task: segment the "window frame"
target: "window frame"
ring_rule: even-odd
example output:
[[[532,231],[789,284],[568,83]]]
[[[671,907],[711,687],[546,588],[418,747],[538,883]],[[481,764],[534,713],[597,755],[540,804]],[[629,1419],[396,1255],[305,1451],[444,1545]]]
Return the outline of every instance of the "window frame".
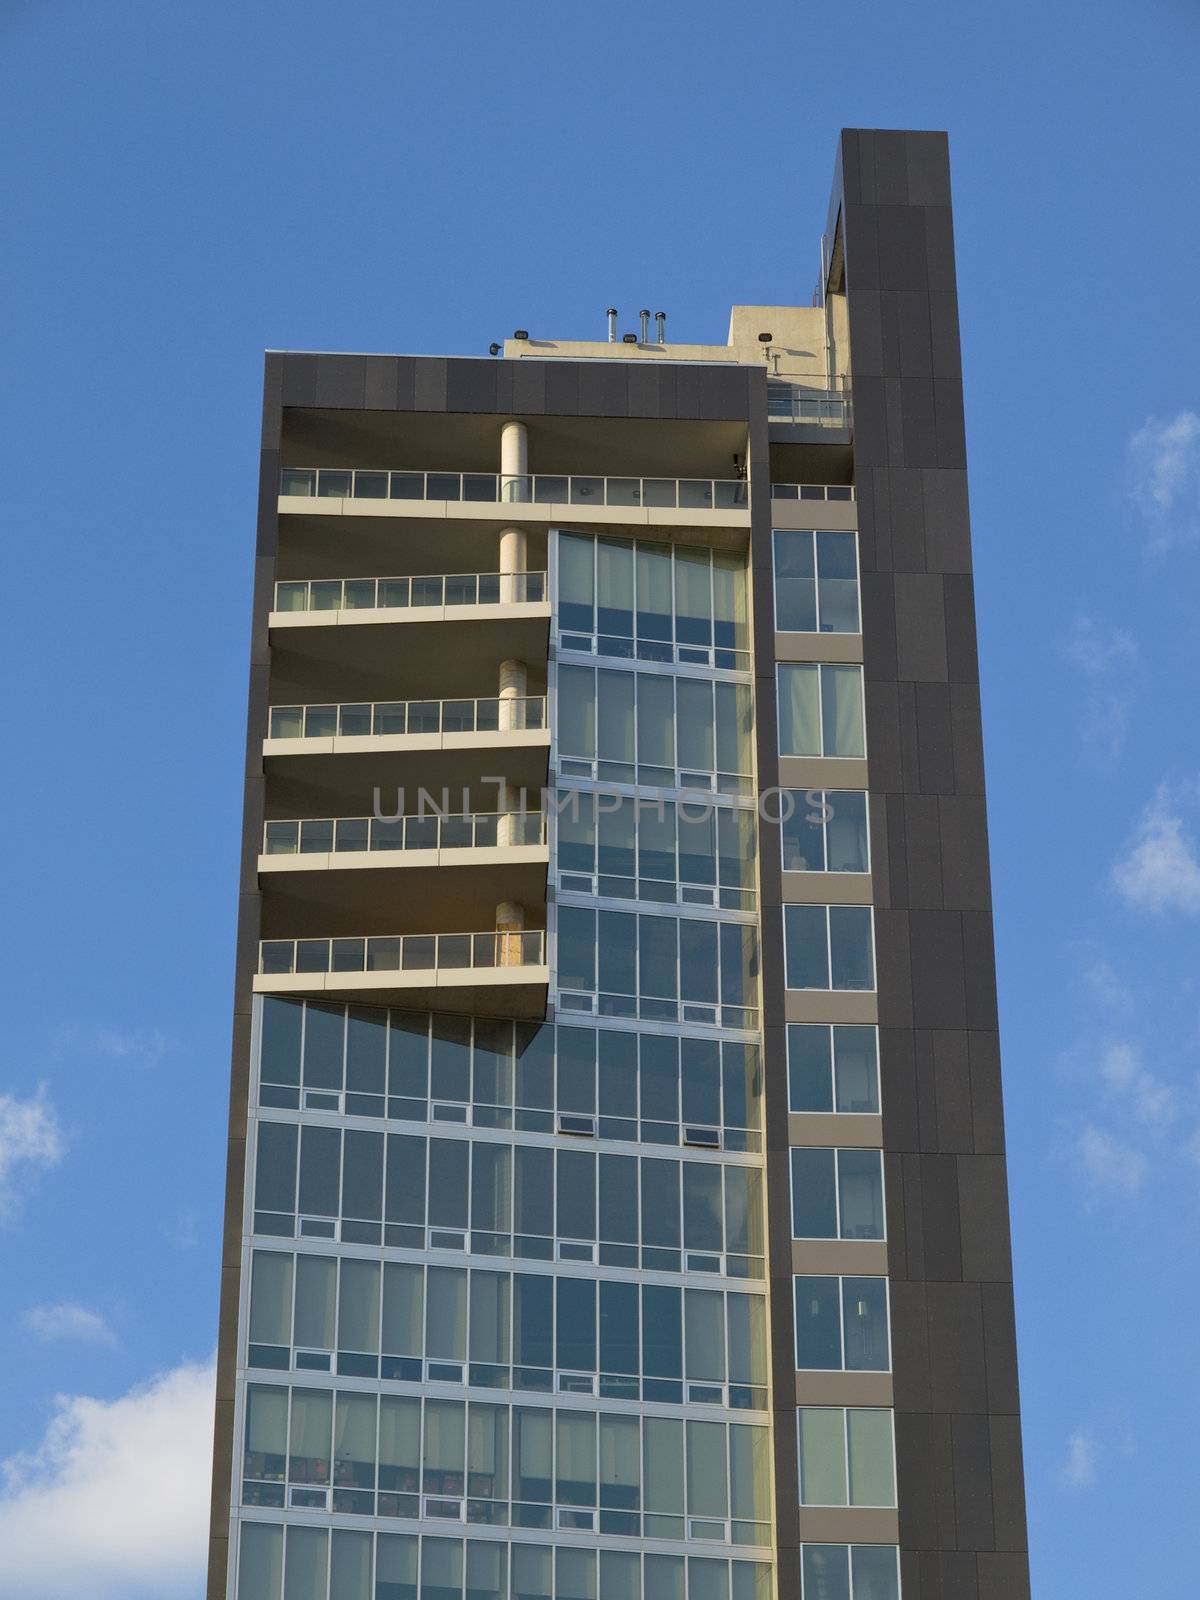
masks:
[[[788,1108],[789,1115],[808,1116],[880,1117],[882,1113],[881,1069],[879,1027],[877,1023],[824,1023],[786,1022],[785,1027],[785,1059],[787,1068]],[[843,1027],[871,1029],[874,1039],[874,1081],[876,1109],[872,1111],[848,1111],[839,1109],[837,1069],[836,1030]],[[795,1107],[792,1102],[792,1059],[791,1050],[794,1031],[801,1028],[824,1028],[829,1034],[830,1090],[830,1110],[816,1111]],[[865,991],[836,991],[841,992],[869,992]],[[794,991],[799,992],[826,992],[822,991]]]
[[[796,1171],[795,1154],[812,1150],[830,1151],[834,1158],[834,1197],[837,1232],[832,1235],[799,1235],[792,1231],[791,1236],[795,1242],[831,1241],[848,1244],[875,1244],[887,1242],[887,1190],[882,1148],[873,1146],[865,1147],[857,1146],[791,1145],[789,1149],[789,1228],[795,1230],[795,1183]],[[843,1233],[841,1163],[840,1158],[844,1151],[853,1154],[875,1154],[879,1161],[880,1209],[882,1231],[877,1239],[854,1238]],[[870,1274],[849,1274],[853,1276]]]
[[[865,671],[862,662],[776,661],[775,681],[777,722],[777,755],[782,760],[867,760],[868,750],[865,699]],[[784,699],[782,687],[784,673],[792,669],[815,669],[818,684],[817,720],[822,748],[816,752],[785,751],[782,746],[782,719],[779,715],[779,708]],[[825,672],[831,669],[854,671],[858,674],[860,722],[862,733],[862,753],[858,755],[845,755],[825,750],[824,730],[825,726],[824,703]]]
[[[898,1491],[894,1406],[869,1406],[803,1405],[796,1408],[797,1473],[801,1507],[809,1509],[876,1510],[893,1510],[897,1509]],[[805,1413],[813,1411],[838,1412],[842,1413],[842,1444],[844,1471],[845,1500],[839,1502],[807,1501],[804,1497],[801,1438],[802,1420]],[[850,1414],[864,1412],[885,1414],[890,1418],[892,1501],[884,1505],[856,1502],[851,1496]]]
[[[816,633],[825,636],[849,638],[862,636],[862,596],[860,543],[857,529],[832,529],[816,527],[807,529],[773,528],[771,538],[772,560],[773,613],[774,632],[788,635]],[[821,625],[821,598],[817,543],[818,536],[823,533],[849,534],[854,540],[854,577],[857,626],[852,629],[824,629]],[[817,627],[812,630],[791,629],[783,626],[780,620],[780,589],[777,557],[779,536],[795,537],[808,534],[813,561],[814,610]]]
[[[797,1371],[815,1372],[892,1373],[892,1348],[890,1318],[890,1279],[886,1274],[872,1273],[793,1273],[793,1340]],[[803,1366],[800,1361],[799,1340],[799,1318],[796,1308],[802,1285],[811,1278],[835,1279],[838,1285],[840,1365],[836,1367],[819,1367]],[[887,1344],[886,1365],[882,1367],[846,1367],[846,1282],[866,1278],[883,1285],[884,1303],[884,1324]]]
[[[787,866],[785,856],[785,830],[791,818],[785,820],[781,814],[777,828],[780,871],[784,873],[817,873],[835,880],[850,878],[861,882],[870,877],[872,872],[870,791],[865,789],[828,788],[784,789],[780,792],[793,798],[792,817],[803,807],[810,810],[816,810],[816,803],[810,804],[808,796],[821,795],[821,810],[830,809],[830,797],[844,794],[861,795],[864,803],[866,866],[860,870],[833,869],[827,866],[798,868]],[[829,817],[821,822],[825,859],[829,860]]]
[[[785,992],[797,993],[877,994],[878,990],[877,960],[873,904],[848,905],[841,902],[793,902],[787,902],[781,907],[784,962]],[[825,913],[825,942],[826,964],[830,981],[826,985],[815,987],[796,986],[790,982],[790,963],[788,959],[788,928],[789,912],[819,910]],[[869,932],[868,947],[872,981],[866,988],[835,986],[832,981],[834,968],[831,912],[841,910],[866,912]]]

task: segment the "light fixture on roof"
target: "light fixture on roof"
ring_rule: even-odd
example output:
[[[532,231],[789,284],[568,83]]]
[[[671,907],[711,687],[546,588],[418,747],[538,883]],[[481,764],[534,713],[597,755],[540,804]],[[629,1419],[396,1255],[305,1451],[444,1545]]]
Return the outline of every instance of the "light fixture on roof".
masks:
[[[528,330],[519,329],[514,331],[513,337],[517,340],[522,341],[527,341],[529,338],[529,334]]]
[[[493,341],[489,346],[489,355],[495,356],[501,353],[501,345]]]

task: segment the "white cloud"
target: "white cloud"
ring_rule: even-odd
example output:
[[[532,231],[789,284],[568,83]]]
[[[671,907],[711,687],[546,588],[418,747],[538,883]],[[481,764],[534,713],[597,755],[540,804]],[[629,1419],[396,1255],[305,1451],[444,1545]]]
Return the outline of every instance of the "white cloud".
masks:
[[[111,1402],[83,1396],[59,1398],[57,1412],[37,1450],[0,1462],[4,1483],[0,1498],[0,1600],[60,1600],[68,1594],[99,1600],[191,1600],[199,1593],[206,1549],[214,1386],[213,1364],[184,1364]]]
[[[31,1166],[52,1167],[61,1162],[64,1145],[57,1115],[42,1085],[34,1096],[23,1100],[12,1096],[0,1095],[0,1221],[16,1207],[18,1193],[15,1178],[18,1169]]]
[[[1093,1193],[1131,1198],[1139,1192],[1147,1174],[1148,1158],[1132,1145],[1089,1123],[1080,1132],[1075,1142],[1074,1153],[1078,1168]]]
[[[1172,801],[1170,792],[1164,785],[1146,809],[1126,855],[1113,866],[1112,881],[1121,897],[1135,909],[1157,913],[1176,911],[1191,913],[1200,912],[1200,856],[1183,818]]]
[[[44,1341],[73,1340],[115,1346],[118,1341],[102,1315],[74,1303],[67,1302],[32,1307],[24,1314],[23,1323],[28,1330]]]
[[[1061,1468],[1061,1477],[1072,1488],[1085,1488],[1095,1482],[1100,1451],[1098,1442],[1093,1433],[1083,1429],[1076,1429],[1068,1436],[1066,1456]]]
[[[1182,411],[1169,419],[1150,418],[1132,436],[1128,445],[1133,478],[1133,498],[1149,525],[1152,549],[1162,552],[1178,543],[1188,542],[1200,535],[1200,417],[1194,411]]]
[[[1150,1128],[1163,1128],[1176,1120],[1179,1110],[1177,1093],[1174,1088],[1146,1069],[1132,1046],[1122,1043],[1113,1043],[1101,1052],[1099,1067],[1102,1079],[1111,1091],[1123,1099],[1137,1121]]]
[[[1066,658],[1089,678],[1104,678],[1135,665],[1139,655],[1137,642],[1127,630],[1111,625],[1085,613],[1075,616],[1069,635],[1062,641],[1061,648]]]
[[[1077,615],[1068,634],[1059,641],[1059,653],[1085,678],[1086,696],[1082,730],[1086,742],[1103,756],[1114,760],[1123,745],[1140,679],[1140,653],[1136,639],[1128,631],[1084,613]]]

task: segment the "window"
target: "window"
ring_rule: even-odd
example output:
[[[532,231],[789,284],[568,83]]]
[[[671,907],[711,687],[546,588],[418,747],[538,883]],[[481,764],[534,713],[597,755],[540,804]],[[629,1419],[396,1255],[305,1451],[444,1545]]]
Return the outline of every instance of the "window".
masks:
[[[321,1239],[422,1250],[435,1249],[542,1260],[557,1259],[650,1270],[714,1272],[736,1277],[763,1276],[762,1168],[740,1162],[617,1155],[605,1151],[390,1133],[382,1134],[261,1121],[258,1128],[254,1228],[258,1236]],[[279,1157],[292,1175],[290,1191],[281,1185]],[[364,1151],[363,1137],[376,1142]],[[329,1335],[320,1348],[333,1348]]]
[[[626,671],[563,664],[557,674],[557,744],[562,775],[656,788],[696,788],[730,794],[751,792],[753,707],[750,685],[675,674]]]
[[[774,531],[774,557],[776,628],[781,631],[855,633],[860,632],[857,551],[857,535],[851,531]]]
[[[784,871],[847,873],[865,873],[870,870],[867,816],[867,796],[865,792],[827,790],[795,791],[783,791],[780,803],[780,819],[782,867]]]
[[[885,1238],[883,1199],[882,1152],[875,1150],[807,1148],[791,1149],[792,1230],[794,1238],[880,1240]]]
[[[835,1024],[790,1024],[787,1028],[789,1111],[801,1113],[879,1114],[880,1108],[877,1028],[870,1026]]]
[[[779,754],[785,757],[810,757],[815,756],[861,758],[866,755],[864,721],[862,666],[795,663],[781,663],[778,667]]]
[[[248,1385],[247,1431],[241,1489],[244,1506],[290,1507],[366,1516],[408,1517],[643,1537],[686,1538],[718,1544],[766,1546],[771,1536],[769,1429],[760,1423],[599,1414],[595,1410],[338,1392],[335,1415],[330,1392],[297,1387],[268,1390]],[[259,1447],[263,1396],[270,1399],[269,1427],[289,1439],[289,1454],[267,1456]],[[269,1576],[276,1553],[270,1538],[255,1536],[251,1556]],[[869,1489],[867,1461],[854,1481]],[[461,1559],[461,1543],[439,1553]]]
[[[802,1600],[900,1600],[899,1553],[897,1547],[884,1545],[826,1545],[810,1544],[802,1546]]]
[[[589,1019],[567,1026],[341,1007],[266,997],[260,1000],[259,1105],[286,1110],[344,1110],[358,1117],[447,1122],[542,1133],[561,1131],[656,1144],[696,1144],[736,1151],[758,1150],[761,1145],[762,1065],[757,1043],[647,1033],[624,1027],[598,1027]],[[290,1134],[263,1134],[285,1203],[264,1209],[290,1211],[295,1182]],[[341,1016],[336,1036],[328,1031],[332,1015]]]
[[[774,1589],[771,1563],[716,1555],[666,1555],[521,1541],[426,1534],[324,1529],[241,1518],[237,1600],[419,1600],[462,1600],[464,1583],[468,1600],[619,1600],[772,1600]],[[899,1590],[858,1588],[852,1600],[895,1600]],[[804,1600],[826,1600],[826,1593],[810,1586]],[[858,1574],[857,1555],[876,1547],[851,1546]],[[831,1591],[831,1600],[843,1600],[847,1591]],[[810,1546],[814,1550],[841,1550],[847,1547]],[[824,1581],[826,1566],[813,1568]],[[285,1548],[288,1580],[283,1579]],[[893,1559],[896,1552],[880,1546]]]
[[[883,1409],[802,1407],[798,1410],[800,1505],[838,1507],[894,1507],[896,1503],[892,1411]]]
[[[887,1282],[884,1277],[846,1277],[805,1275],[794,1279],[796,1366],[802,1370],[890,1371]]]
[[[652,1020],[701,1022],[737,1028],[752,1027],[756,1024],[758,957],[756,928],[750,924],[699,920],[600,910],[562,904],[557,913],[557,977],[560,1005],[565,1009]]]
[[[701,548],[563,532],[558,535],[558,590],[557,621],[561,648],[607,656],[696,665],[724,670],[750,671],[749,636],[744,558]]]
[[[867,906],[786,905],[784,909],[786,987],[790,989],[869,991],[875,988],[872,909]]]
[[[755,814],[751,808],[670,801],[562,790],[557,795],[557,865],[561,889],[603,897],[704,905],[748,912],[754,910]]]

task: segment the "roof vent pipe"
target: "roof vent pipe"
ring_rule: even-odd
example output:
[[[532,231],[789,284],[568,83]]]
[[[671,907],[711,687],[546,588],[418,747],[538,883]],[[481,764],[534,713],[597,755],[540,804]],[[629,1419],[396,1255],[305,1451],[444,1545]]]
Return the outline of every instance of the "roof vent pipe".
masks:
[[[608,342],[617,342],[617,322],[618,310],[614,307],[609,307],[606,313],[608,324]]]
[[[663,310],[655,313],[657,343],[660,345],[666,345],[665,327],[666,321],[666,314]]]
[[[639,342],[644,345],[649,343],[649,331],[650,313],[649,309],[642,309],[639,314],[640,318],[640,329]]]

